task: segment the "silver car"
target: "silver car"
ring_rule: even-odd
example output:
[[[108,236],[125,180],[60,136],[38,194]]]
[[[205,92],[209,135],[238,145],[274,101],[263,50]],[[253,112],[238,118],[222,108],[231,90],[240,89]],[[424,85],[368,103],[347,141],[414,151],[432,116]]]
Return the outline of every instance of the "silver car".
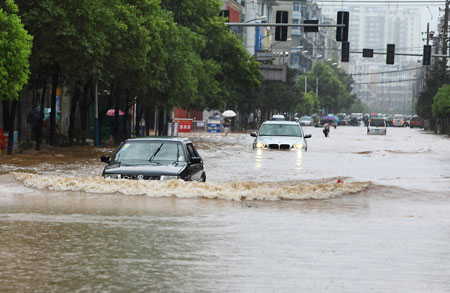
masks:
[[[299,123],[294,121],[265,121],[261,126],[258,133],[252,131],[251,136],[256,138],[253,143],[253,148],[264,149],[287,150],[307,150],[307,145],[306,138],[311,138],[311,134],[304,134],[303,130]]]
[[[386,135],[386,123],[384,119],[380,118],[372,118],[370,121],[368,126],[367,127],[367,134],[372,135]]]
[[[312,126],[313,124],[313,118],[309,116],[303,116],[301,117],[300,117],[299,121],[300,125],[305,126]]]

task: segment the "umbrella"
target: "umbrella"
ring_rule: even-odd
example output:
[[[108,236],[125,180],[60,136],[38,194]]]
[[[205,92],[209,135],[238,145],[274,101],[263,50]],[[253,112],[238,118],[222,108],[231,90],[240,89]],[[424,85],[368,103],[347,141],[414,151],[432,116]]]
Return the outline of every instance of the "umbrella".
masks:
[[[233,111],[231,110],[227,110],[221,114],[225,117],[235,117],[236,115],[237,114]]]
[[[115,116],[115,109],[109,109],[106,114],[108,116]],[[125,114],[122,110],[119,110],[119,116],[121,116]]]
[[[323,117],[322,116],[322,120],[329,120],[337,122],[339,121],[338,117],[337,117],[333,115],[328,115]]]

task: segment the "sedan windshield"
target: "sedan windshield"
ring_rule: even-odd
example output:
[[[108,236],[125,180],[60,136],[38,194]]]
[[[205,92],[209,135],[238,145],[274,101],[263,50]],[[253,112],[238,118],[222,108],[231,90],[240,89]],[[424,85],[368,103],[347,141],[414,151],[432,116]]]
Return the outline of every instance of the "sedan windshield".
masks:
[[[150,141],[134,141],[132,142],[128,142],[122,145],[120,149],[115,156],[114,161],[120,163],[134,163],[139,164],[152,162],[165,161],[179,161],[185,161],[184,152],[181,143],[172,142]]]
[[[299,126],[295,125],[287,124],[264,124],[261,128],[259,132],[260,137],[261,136],[290,136],[301,137],[302,135],[301,131]]]

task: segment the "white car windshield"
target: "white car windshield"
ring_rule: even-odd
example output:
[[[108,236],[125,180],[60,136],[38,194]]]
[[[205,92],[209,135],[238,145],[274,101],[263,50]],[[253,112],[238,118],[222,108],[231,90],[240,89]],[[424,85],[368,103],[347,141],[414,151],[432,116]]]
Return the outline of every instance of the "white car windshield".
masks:
[[[114,160],[115,162],[130,163],[140,163],[152,161],[185,161],[184,151],[181,144],[176,142],[152,141],[134,141],[132,142],[128,142],[122,145],[120,149],[116,154]]]
[[[301,137],[302,133],[299,127],[300,126],[288,124],[264,124],[261,128],[259,132],[260,137],[261,136],[290,136]]]

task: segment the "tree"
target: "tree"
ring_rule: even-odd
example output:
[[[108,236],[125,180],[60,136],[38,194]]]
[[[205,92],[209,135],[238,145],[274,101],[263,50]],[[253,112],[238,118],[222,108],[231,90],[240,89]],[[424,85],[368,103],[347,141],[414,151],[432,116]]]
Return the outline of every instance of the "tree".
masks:
[[[342,70],[332,66],[330,62],[317,62],[307,75],[307,85],[308,89],[316,89],[316,79],[318,79],[318,97],[321,107],[327,110],[328,113],[334,113],[342,111],[348,111],[355,100],[357,96],[351,94],[353,79]],[[304,83],[304,76],[300,76],[297,82],[297,86],[301,88]]]
[[[201,0],[188,0],[184,1],[172,0],[161,0],[162,7],[173,13],[174,20],[177,24],[187,27],[195,34],[199,36],[202,45],[199,50],[204,70],[199,77],[199,85],[198,98],[204,100],[204,104],[211,107],[217,107],[222,108],[224,104],[237,106],[242,100],[247,98],[247,93],[260,86],[261,74],[259,70],[259,63],[247,52],[242,43],[224,24],[224,20],[219,17],[220,5],[219,1]]]
[[[29,57],[31,53],[32,43],[32,38],[25,29],[18,14],[18,8],[13,0],[5,0],[0,6],[0,26],[2,29],[0,32],[0,100],[3,101],[4,109],[10,109],[9,113],[5,113],[5,121],[8,121],[9,139],[7,154],[12,154],[12,146],[15,123],[15,118],[17,102],[19,95],[28,79],[29,73]],[[10,101],[12,101],[11,107],[8,106]]]
[[[433,114],[432,107],[434,101],[434,97],[439,89],[443,83],[442,72],[443,62],[442,60],[438,60],[427,73],[426,79],[425,79],[423,91],[420,94],[416,104],[416,110],[417,114],[425,119],[429,119],[433,118]]]
[[[432,110],[433,117],[443,119],[449,118],[450,116],[450,85],[444,85],[444,86],[438,89],[437,93],[434,97],[433,99]]]

